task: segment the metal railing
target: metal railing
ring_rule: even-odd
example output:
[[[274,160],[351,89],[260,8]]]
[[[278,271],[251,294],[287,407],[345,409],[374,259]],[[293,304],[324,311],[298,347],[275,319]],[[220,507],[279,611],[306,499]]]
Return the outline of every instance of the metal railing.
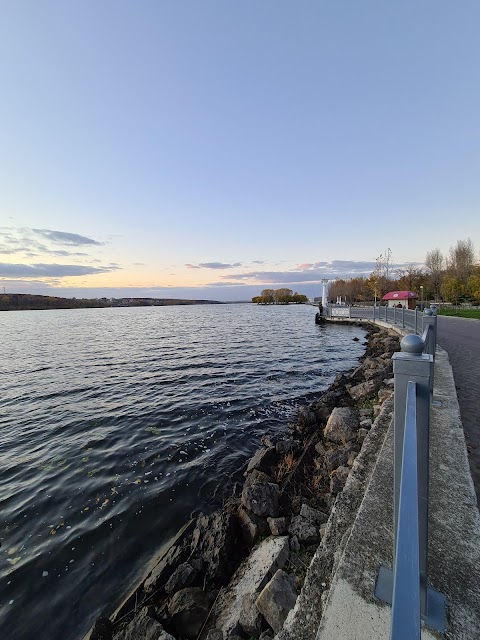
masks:
[[[380,599],[392,605],[391,640],[410,639],[420,639],[420,620],[442,634],[445,629],[445,597],[428,586],[428,522],[430,410],[432,399],[436,317],[425,315],[434,320],[425,322],[423,337],[413,334],[406,335],[401,342],[402,351],[393,354],[394,388],[394,548],[393,571],[380,567],[374,594]]]
[[[402,457],[403,462],[400,477],[400,486],[396,534],[395,557],[393,580],[391,631],[391,640],[399,640],[420,638],[421,626],[420,559],[419,548],[418,471],[417,448],[416,395],[416,383],[408,381]]]
[[[430,308],[423,312],[393,307],[356,307],[328,306],[325,310],[325,317],[344,319],[369,319],[414,330],[401,340],[401,351],[393,354],[394,392],[394,544],[393,571],[385,567],[380,567],[375,588],[376,597],[392,605],[390,640],[420,640],[421,622],[442,633],[446,630],[445,597],[428,586],[428,521],[430,409],[433,399],[434,364],[437,333],[437,317]]]

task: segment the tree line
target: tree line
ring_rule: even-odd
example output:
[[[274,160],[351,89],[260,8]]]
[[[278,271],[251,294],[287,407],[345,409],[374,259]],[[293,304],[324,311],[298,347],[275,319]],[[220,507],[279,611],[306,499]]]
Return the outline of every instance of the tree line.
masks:
[[[252,303],[263,304],[288,304],[291,302],[297,304],[304,304],[309,301],[306,295],[295,293],[290,289],[286,288],[280,288],[275,290],[271,289],[266,289],[262,290],[261,295],[252,298]]]
[[[144,298],[96,298],[92,299],[82,298],[67,298],[52,296],[48,296],[29,294],[9,294],[0,295],[0,311],[23,310],[73,309],[78,308],[132,307],[147,306],[165,306],[182,305],[205,304],[222,304],[216,301],[202,300],[172,299]]]
[[[442,301],[452,303],[469,302],[473,304],[480,304],[480,267],[473,242],[469,239],[459,241],[449,249],[448,254],[444,256],[438,247],[427,252],[423,268],[413,264],[393,269],[390,249],[385,255],[377,258],[375,268],[369,277],[358,277],[347,279],[339,279],[331,283],[328,292],[328,301],[334,301],[341,296],[342,300],[349,304],[381,299],[387,292],[397,290],[411,290],[424,300]]]

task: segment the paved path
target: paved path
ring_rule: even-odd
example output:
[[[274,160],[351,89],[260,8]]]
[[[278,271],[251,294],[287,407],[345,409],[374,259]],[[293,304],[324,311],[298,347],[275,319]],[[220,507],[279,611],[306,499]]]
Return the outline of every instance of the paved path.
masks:
[[[437,335],[438,343],[447,351],[453,371],[467,447],[471,472],[477,497],[477,503],[480,508],[480,320],[467,319],[443,316],[438,317]]]

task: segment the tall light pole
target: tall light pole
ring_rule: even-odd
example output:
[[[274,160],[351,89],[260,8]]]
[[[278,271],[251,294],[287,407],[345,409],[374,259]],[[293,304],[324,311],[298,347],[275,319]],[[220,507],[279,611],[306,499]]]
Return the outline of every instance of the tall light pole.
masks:
[[[420,285],[421,297],[421,310],[423,310],[423,292],[424,286],[422,285]]]
[[[328,282],[328,279],[325,279],[325,278],[321,280],[322,286],[322,306],[325,307],[326,307],[327,303],[326,290],[326,286]]]

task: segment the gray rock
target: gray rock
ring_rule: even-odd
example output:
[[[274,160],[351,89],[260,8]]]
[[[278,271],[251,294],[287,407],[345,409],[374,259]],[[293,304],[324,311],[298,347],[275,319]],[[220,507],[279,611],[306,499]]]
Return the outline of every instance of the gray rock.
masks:
[[[171,596],[178,591],[191,585],[194,581],[197,575],[197,573],[191,565],[187,563],[182,563],[175,571],[166,583],[165,588],[166,593]]]
[[[356,410],[348,407],[336,407],[333,410],[327,422],[324,432],[325,438],[334,442],[341,442],[345,444],[347,442],[354,439],[358,428],[358,415]]]
[[[224,638],[228,638],[233,634],[238,634],[240,630],[239,619],[244,595],[248,593],[259,593],[278,568],[284,568],[289,556],[288,537],[276,537],[270,536],[256,545],[249,555],[242,563],[225,589],[219,595],[206,626],[206,631],[213,628],[223,630]]]
[[[277,460],[276,448],[272,446],[273,447],[263,448],[256,451],[256,452],[249,462],[246,472],[247,474],[255,469],[269,473],[268,472],[271,466],[275,465]]]
[[[366,418],[360,421],[360,428],[366,429],[370,429],[372,425],[372,421],[371,418]]]
[[[348,457],[349,453],[346,449],[342,448],[328,450],[325,454],[323,460],[325,469],[330,472],[342,465],[346,464]]]
[[[189,638],[196,638],[202,627],[209,613],[209,603],[206,594],[199,588],[187,588],[177,592],[170,601],[168,608],[172,623],[176,629],[179,635]]]
[[[359,410],[360,419],[362,420],[362,419],[371,417],[372,413],[372,410],[369,408],[364,408]]]
[[[314,412],[307,407],[299,407],[297,415],[297,427],[299,432],[302,433],[311,431],[316,425],[316,416]]]
[[[113,625],[109,618],[101,617],[96,620],[88,638],[88,640],[111,640],[113,633]]]
[[[244,483],[244,487],[259,483],[272,482],[272,477],[266,473],[257,469],[255,469],[246,475],[246,479]]]
[[[144,590],[147,594],[151,594],[164,586],[178,565],[186,561],[190,554],[190,546],[186,540],[181,544],[172,546],[148,576],[144,584]]]
[[[270,640],[272,637],[273,639],[273,633],[269,628],[261,633],[258,640]]]
[[[347,467],[340,467],[330,474],[330,492],[332,495],[336,495],[341,492],[346,481],[348,477],[350,469]]]
[[[289,534],[292,536],[296,536],[300,544],[307,545],[314,544],[319,541],[319,537],[318,528],[310,521],[300,515],[293,517],[289,529]]]
[[[206,637],[206,640],[222,640],[224,639],[224,635],[222,631],[218,629],[211,629],[208,633]]]
[[[300,516],[312,522],[317,525],[320,525],[328,521],[329,516],[323,512],[319,510],[315,509],[304,503],[301,508],[300,512]]]
[[[208,581],[221,585],[226,584],[238,565],[240,558],[238,553],[242,538],[242,534],[238,520],[234,515],[226,511],[217,511],[212,514],[198,518],[192,537],[191,547],[192,557],[189,563],[196,568],[199,563]],[[196,559],[197,564],[193,564]]]
[[[162,631],[158,637],[158,640],[176,640],[175,638],[164,630],[165,631]]]
[[[381,368],[377,369],[370,369],[366,371],[365,372],[365,380],[370,380],[376,378],[381,378],[383,382],[383,380],[388,373],[388,369],[384,368]]]
[[[285,517],[273,518],[269,517],[267,520],[271,533],[276,536],[280,535],[284,535],[287,531],[287,520]]]
[[[357,434],[357,440],[359,443],[363,443],[363,442],[368,434],[368,433],[367,429],[363,428],[360,428]]]
[[[290,538],[289,542],[290,548],[292,552],[298,552],[300,549],[300,544],[296,535],[294,535]]]
[[[279,486],[273,483],[260,483],[245,487],[242,493],[242,502],[243,506],[251,511],[256,515],[263,517],[278,517],[279,511],[278,507],[279,497]]]
[[[115,640],[138,640],[138,638],[142,638],[142,640],[158,640],[159,635],[164,631],[162,625],[150,615],[150,609],[147,607],[143,607],[133,618],[124,629],[114,635]]]
[[[380,382],[376,382],[375,380],[370,380],[363,383],[354,386],[348,389],[348,393],[354,401],[358,401],[364,398],[371,396],[376,392],[380,385]]]
[[[262,616],[256,606],[256,600],[259,593],[248,593],[243,596],[239,620],[240,625],[245,632],[250,636],[258,637],[262,630]]]
[[[244,539],[249,548],[253,546],[261,536],[265,536],[270,534],[270,529],[266,521],[252,512],[242,507],[241,506],[238,512],[238,516]]]
[[[294,590],[288,575],[282,570],[278,570],[259,595],[256,601],[256,606],[276,634],[281,630],[288,613],[295,605],[297,595]]]

